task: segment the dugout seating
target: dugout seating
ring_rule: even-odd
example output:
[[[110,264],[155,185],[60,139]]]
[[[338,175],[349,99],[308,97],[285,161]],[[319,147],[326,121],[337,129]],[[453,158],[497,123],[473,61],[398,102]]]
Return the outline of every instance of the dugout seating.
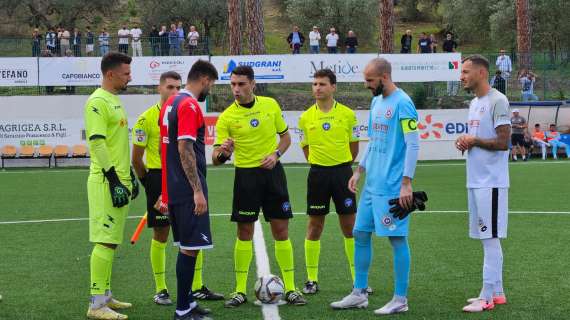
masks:
[[[54,149],[54,156],[56,159],[59,158],[65,158],[69,157],[69,150],[70,152],[69,146],[65,145],[56,145]]]
[[[11,145],[6,145],[2,147],[1,153],[0,155],[2,164],[2,168],[4,168],[4,160],[7,159],[11,159],[15,158],[17,154],[17,150],[15,146]]]
[[[43,145],[38,148],[38,158],[47,159],[48,159],[48,167],[51,167],[51,160],[54,153],[54,149],[52,146],[48,145]]]
[[[74,145],[72,148],[72,157],[75,158],[86,158],[87,156],[87,147],[84,145]]]
[[[26,146],[22,146],[19,151],[19,158],[32,158],[35,156],[36,152],[36,150],[34,146],[24,145]]]

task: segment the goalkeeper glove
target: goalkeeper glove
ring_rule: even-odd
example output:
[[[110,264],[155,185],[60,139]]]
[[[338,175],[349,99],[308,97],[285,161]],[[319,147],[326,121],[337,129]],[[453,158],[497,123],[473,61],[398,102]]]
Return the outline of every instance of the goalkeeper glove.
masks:
[[[413,192],[413,199],[412,206],[407,210],[399,205],[399,198],[389,200],[389,204],[391,207],[389,211],[396,218],[402,220],[406,218],[409,214],[416,210],[425,211],[425,202],[427,202],[428,198],[426,193],[422,191]]]
[[[110,190],[113,206],[119,208],[124,206],[129,203],[129,197],[131,194],[127,187],[121,183],[118,177],[114,167],[111,167],[108,171],[102,170],[105,177],[109,183]]]
[[[139,192],[139,184],[135,175],[131,167],[130,172],[131,179],[132,185],[132,193],[131,200],[133,200],[138,196]]]

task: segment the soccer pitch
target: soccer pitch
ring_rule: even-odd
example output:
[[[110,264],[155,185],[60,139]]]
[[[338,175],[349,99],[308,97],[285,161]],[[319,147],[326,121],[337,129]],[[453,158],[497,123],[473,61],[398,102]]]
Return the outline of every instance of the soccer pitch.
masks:
[[[410,312],[394,317],[412,319],[567,319],[570,315],[570,236],[570,210],[568,187],[570,176],[570,161],[536,161],[510,164],[511,189],[508,239],[503,242],[504,258],[504,281],[508,304],[495,307],[493,311],[480,314],[465,314],[461,311],[466,299],[477,295],[481,287],[482,253],[480,242],[467,238],[467,207],[464,162],[425,162],[419,164],[413,189],[426,191],[430,198],[426,208],[429,212],[413,214],[410,231],[412,263],[409,297]],[[0,319],[84,319],[89,297],[89,255],[93,246],[88,242],[88,213],[86,187],[87,169],[13,169],[0,172],[0,194],[3,202],[0,212],[0,293],[3,297],[0,307]],[[341,298],[351,290],[351,282],[336,214],[330,214],[323,235],[319,274],[321,291],[316,296],[308,296],[307,306],[279,306],[281,319],[377,319],[371,312],[391,299],[393,289],[391,249],[386,239],[375,238],[370,283],[374,290],[367,310],[334,311],[328,306],[330,302]],[[151,230],[145,230],[134,247],[127,242],[140,218],[128,219],[125,234],[125,242],[118,250],[114,264],[112,288],[116,298],[133,303],[133,308],[125,312],[132,319],[171,319],[175,308],[158,306],[153,303],[154,285],[149,258]],[[227,294],[234,290],[233,249],[236,234],[235,225],[229,221],[233,183],[233,167],[210,167],[208,173],[210,214],[215,248],[206,252],[204,263],[204,283],[213,290]],[[307,166],[291,165],[286,170],[293,211],[298,213],[291,222],[290,235],[294,248],[297,286],[301,288],[306,278],[303,244],[306,224],[305,211]],[[214,319],[262,319],[261,309],[253,304],[253,287],[256,275],[255,262],[251,264],[247,305],[234,309],[223,309],[223,302],[201,302],[212,310]],[[176,249],[172,247],[167,251],[167,283],[172,294],[176,293],[175,270]],[[268,225],[263,222],[264,232],[272,273],[280,275],[273,252],[273,242]],[[143,193],[131,207],[130,216],[141,216],[146,209]]]

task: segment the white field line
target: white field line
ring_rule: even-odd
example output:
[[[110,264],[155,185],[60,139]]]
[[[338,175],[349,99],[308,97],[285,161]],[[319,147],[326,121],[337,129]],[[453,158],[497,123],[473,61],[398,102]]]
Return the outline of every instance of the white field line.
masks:
[[[254,225],[254,231],[253,242],[255,254],[257,270],[257,277],[259,278],[263,276],[271,274],[269,263],[269,259],[264,238],[263,231],[261,224],[258,219]],[[279,315],[278,308],[278,304],[262,304],[261,308],[264,320],[279,320],[281,319]]]
[[[24,220],[4,221],[0,221],[0,225],[23,224],[28,224],[49,223],[60,222],[83,221],[87,221],[90,219],[87,217],[76,218],[51,219],[35,220]],[[510,214],[541,214],[564,215],[569,215],[570,211],[509,211]],[[469,212],[465,210],[430,210],[421,212],[418,214],[433,213],[431,214],[460,213],[466,214]],[[218,213],[216,214],[210,214],[211,217],[226,217],[232,215],[228,213]],[[127,219],[138,219],[142,218],[142,216],[128,216]],[[295,212],[294,215],[305,215],[305,212]]]
[[[67,173],[71,171],[88,172],[90,169],[69,169],[65,170],[45,169],[38,169],[40,170],[18,171],[0,171],[0,174],[34,174],[39,172],[44,173]],[[541,165],[563,164],[566,163],[570,164],[570,161],[547,161],[543,162],[535,161],[527,162],[510,163],[509,166]],[[454,162],[452,163],[421,163],[416,166],[419,167],[436,167],[459,166],[465,166],[465,163],[460,163]],[[225,171],[234,170],[234,167],[229,166],[221,167],[210,167],[206,170],[211,171]],[[310,167],[307,165],[285,165],[284,168],[287,169],[307,169]]]

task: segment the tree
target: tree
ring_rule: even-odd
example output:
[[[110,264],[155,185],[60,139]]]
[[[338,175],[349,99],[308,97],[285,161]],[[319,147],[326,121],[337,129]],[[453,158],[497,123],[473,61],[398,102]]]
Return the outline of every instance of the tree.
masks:
[[[516,0],[517,24],[517,49],[519,57],[519,66],[528,68],[532,65],[531,46],[531,28],[530,24],[529,1],[527,0]]]
[[[248,37],[248,42],[249,50],[250,54],[266,54],[265,46],[264,27],[262,7],[262,0],[246,0],[247,31]]]
[[[311,30],[312,26],[315,25],[320,26],[323,38],[327,33],[329,27],[335,27],[340,37],[340,43],[342,43],[348,30],[353,30],[359,39],[360,44],[368,43],[372,42],[377,19],[371,12],[378,12],[378,0],[286,0],[287,8],[287,14],[294,25],[298,25],[302,30]]]
[[[385,53],[393,53],[393,47],[394,25],[394,4],[393,0],[379,0],[379,7],[380,31],[379,46],[380,52]]]
[[[229,54],[232,55],[237,55],[241,54],[241,16],[240,9],[241,5],[240,0],[228,0],[228,14]]]

